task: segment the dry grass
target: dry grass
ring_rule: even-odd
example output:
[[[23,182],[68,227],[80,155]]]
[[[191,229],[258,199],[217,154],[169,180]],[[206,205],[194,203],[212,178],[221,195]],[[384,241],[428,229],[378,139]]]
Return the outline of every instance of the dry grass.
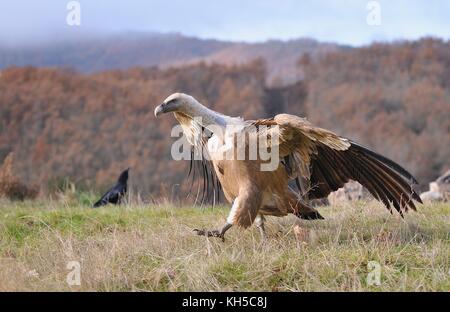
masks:
[[[320,212],[326,217],[326,221],[300,221],[301,228],[295,228],[296,221],[294,217],[267,219],[268,240],[262,242],[255,227],[245,231],[233,228],[229,231],[226,242],[195,236],[191,229],[198,227],[214,228],[221,225],[227,213],[227,208],[205,209],[139,205],[118,207],[110,207],[94,210],[83,205],[48,201],[11,202],[0,200],[0,290],[5,291],[56,291],[179,291],[186,290],[209,291],[215,290],[314,291],[450,291],[449,258],[450,204],[432,204],[419,207],[419,213],[409,213],[404,220],[387,212],[376,202],[320,208]],[[70,286],[66,283],[67,261],[79,261],[81,265],[81,286]],[[377,261],[381,266],[381,286],[367,286],[368,261]]]
[[[2,165],[0,167],[0,198],[4,197],[8,198],[12,200],[18,200],[33,199],[37,197],[39,190],[37,186],[29,186],[21,182],[19,178],[13,174],[14,154],[10,153],[4,160]]]

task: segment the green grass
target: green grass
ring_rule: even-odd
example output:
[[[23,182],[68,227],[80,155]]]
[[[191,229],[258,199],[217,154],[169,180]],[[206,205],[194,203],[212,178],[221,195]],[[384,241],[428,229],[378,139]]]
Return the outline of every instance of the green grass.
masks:
[[[326,221],[298,221],[293,216],[282,218],[269,217],[266,226],[269,237],[263,242],[254,226],[244,231],[234,227],[228,232],[224,243],[217,239],[195,236],[192,230],[196,228],[219,228],[225,220],[229,207],[208,208],[132,205],[91,209],[86,200],[77,199],[70,201],[45,200],[19,203],[0,200],[0,290],[51,291],[184,291],[188,290],[301,291],[450,291],[450,203],[419,205],[419,211],[408,213],[404,219],[390,214],[377,202],[359,202],[319,208]],[[70,270],[66,268],[68,261],[78,261],[81,265],[81,286],[69,286],[65,280]],[[381,285],[367,285],[368,264],[372,260],[381,265]],[[307,233],[305,238],[300,239],[293,234],[297,224]]]

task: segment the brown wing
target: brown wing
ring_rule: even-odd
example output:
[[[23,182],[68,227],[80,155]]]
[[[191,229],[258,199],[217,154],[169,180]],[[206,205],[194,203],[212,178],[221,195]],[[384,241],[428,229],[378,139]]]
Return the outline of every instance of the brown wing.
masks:
[[[350,179],[356,181],[363,185],[374,197],[382,202],[391,212],[391,204],[401,214],[409,208],[416,210],[413,200],[422,201],[411,185],[418,183],[413,176],[398,164],[358,144],[324,129],[314,127],[304,119],[293,115],[281,114],[269,120],[258,121],[254,124],[267,125],[279,125],[278,130],[270,130],[278,132],[280,156],[288,160],[291,168],[288,172],[293,179],[304,178],[310,182],[307,195],[311,198],[322,198],[344,186]]]

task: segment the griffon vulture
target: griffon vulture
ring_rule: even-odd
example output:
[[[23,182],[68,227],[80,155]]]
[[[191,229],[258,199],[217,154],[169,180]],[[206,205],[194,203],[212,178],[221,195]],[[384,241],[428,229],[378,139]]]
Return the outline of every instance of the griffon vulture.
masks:
[[[264,215],[283,216],[291,213],[302,219],[323,219],[319,212],[308,205],[308,200],[326,197],[330,193],[340,188],[351,179],[360,183],[392,212],[392,205],[403,217],[403,212],[409,209],[417,210],[413,201],[422,201],[411,185],[418,184],[414,177],[399,165],[359,144],[324,129],[312,126],[305,118],[287,114],[279,114],[272,118],[246,121],[240,118],[233,118],[216,112],[204,106],[191,96],[180,93],[171,94],[161,105],[156,107],[154,113],[156,117],[171,111],[180,124],[187,140],[194,150],[202,155],[203,168],[208,179],[207,165],[212,169],[209,178],[209,183],[219,181],[225,196],[232,206],[225,224],[221,230],[195,230],[200,235],[223,238],[225,233],[233,224],[247,229],[254,221],[264,235]],[[243,144],[246,152],[250,149],[252,140],[259,142],[257,146],[264,145],[268,152],[278,151],[278,161],[275,167],[269,170],[262,170],[262,166],[270,161],[258,154],[252,158],[247,155],[243,158],[236,157],[237,153],[233,151],[233,157],[222,157],[224,152]],[[289,181],[295,181],[298,191],[289,186]]]

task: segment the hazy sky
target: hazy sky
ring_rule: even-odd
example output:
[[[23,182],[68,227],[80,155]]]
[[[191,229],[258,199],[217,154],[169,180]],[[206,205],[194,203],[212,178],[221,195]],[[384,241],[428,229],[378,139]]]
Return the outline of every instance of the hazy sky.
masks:
[[[310,37],[323,41],[330,41],[355,45],[367,44],[375,40],[413,39],[428,35],[432,35],[446,39],[450,39],[450,0],[413,1],[409,0],[377,0],[381,7],[381,26],[369,26],[366,21],[368,11],[366,7],[368,0],[225,0],[79,0],[81,7],[81,26],[69,26],[66,22],[68,0],[0,0],[0,43],[28,43],[43,40],[54,40],[95,33],[118,33],[130,31],[151,32],[177,32],[198,37],[245,41],[260,41],[268,39],[289,39],[301,37]]]

